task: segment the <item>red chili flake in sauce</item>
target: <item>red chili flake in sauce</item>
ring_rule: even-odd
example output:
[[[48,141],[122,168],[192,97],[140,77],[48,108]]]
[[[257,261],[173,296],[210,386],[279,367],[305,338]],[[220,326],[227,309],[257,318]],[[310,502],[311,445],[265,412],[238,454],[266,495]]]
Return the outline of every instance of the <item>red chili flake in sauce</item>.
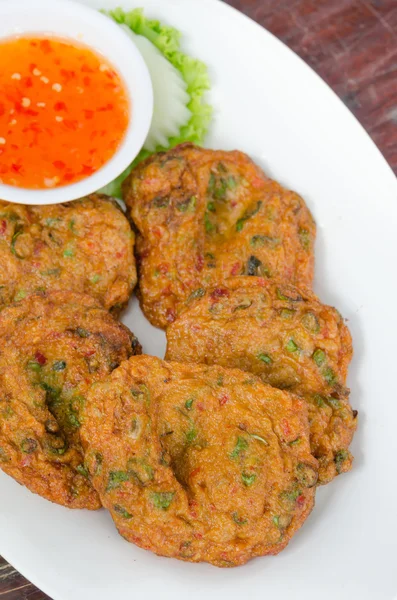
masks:
[[[44,39],[39,41],[39,45],[43,52],[47,54],[53,51],[52,42],[52,41]]]
[[[305,500],[306,500],[304,495],[302,494],[300,495],[299,495],[296,501],[296,503],[300,508],[305,504]]]
[[[7,228],[7,224],[6,220],[1,220],[0,223],[0,235],[4,235],[4,232],[5,234]]]
[[[57,161],[53,161],[53,165],[58,169],[64,169],[66,166],[64,162],[60,160],[55,160]]]
[[[74,79],[76,79],[76,75],[75,71],[69,70],[63,68],[61,69],[60,70],[60,74],[62,78],[62,83],[66,83]],[[55,62],[56,64],[60,64],[56,61]]]
[[[112,157],[124,138],[130,117],[130,106],[126,89],[119,75],[104,58],[85,46],[54,38],[15,37],[0,41],[0,131],[4,142],[0,147],[1,159],[0,183],[31,189],[45,189],[79,181],[95,173]],[[59,161],[65,164],[65,173],[59,173]],[[109,78],[113,81],[112,88],[108,87]],[[95,140],[95,152],[91,152],[94,144],[89,140]]]
[[[109,103],[97,109],[98,111],[103,112],[108,111],[113,109],[113,104]]]
[[[93,167],[92,167],[88,165],[83,165],[82,168],[81,173],[84,175],[89,175],[93,174],[94,170]]]
[[[66,104],[63,102],[59,101],[54,104],[54,109],[57,111],[66,111],[67,109]]]
[[[85,73],[93,73],[93,69],[90,68],[87,64],[83,64],[81,68],[81,71]]]
[[[75,131],[77,130],[79,125],[79,120],[65,119],[62,121],[63,126],[67,128],[67,129],[71,131]]]

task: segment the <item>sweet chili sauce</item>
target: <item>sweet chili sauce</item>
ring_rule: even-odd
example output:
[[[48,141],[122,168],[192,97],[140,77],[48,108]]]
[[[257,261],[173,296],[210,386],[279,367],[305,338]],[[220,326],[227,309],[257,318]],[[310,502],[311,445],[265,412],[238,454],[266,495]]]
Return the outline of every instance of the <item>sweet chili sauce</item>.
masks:
[[[112,157],[124,137],[130,117],[130,107],[127,92],[121,77],[107,61],[88,47],[66,40],[51,38],[17,37],[0,41],[0,183],[32,189],[45,189],[74,183],[96,172]]]

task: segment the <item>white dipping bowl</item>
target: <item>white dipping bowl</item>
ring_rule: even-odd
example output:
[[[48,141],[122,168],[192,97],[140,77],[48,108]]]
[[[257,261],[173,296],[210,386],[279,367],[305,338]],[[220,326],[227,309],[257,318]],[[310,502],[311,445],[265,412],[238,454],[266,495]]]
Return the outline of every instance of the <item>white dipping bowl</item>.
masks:
[[[71,0],[0,0],[0,40],[12,36],[35,35],[65,38],[90,47],[112,64],[123,80],[130,100],[131,112],[129,123],[124,137],[114,155],[94,174],[76,183],[49,189],[30,189],[0,184],[0,199],[17,203],[36,205],[54,204],[73,200],[94,192],[109,183],[124,171],[141,150],[149,130],[153,113],[153,94],[151,80],[147,67],[138,49],[124,30],[109,18],[94,10]]]

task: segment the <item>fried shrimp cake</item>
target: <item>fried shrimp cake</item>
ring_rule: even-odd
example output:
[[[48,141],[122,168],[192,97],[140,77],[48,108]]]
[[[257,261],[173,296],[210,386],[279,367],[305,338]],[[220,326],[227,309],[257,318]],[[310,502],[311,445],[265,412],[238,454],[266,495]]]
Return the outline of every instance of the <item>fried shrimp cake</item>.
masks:
[[[244,153],[206,150],[190,144],[184,144],[167,152],[154,155],[138,166],[123,184],[124,198],[138,232],[136,246],[140,276],[139,291],[142,308],[151,323],[162,328],[174,321],[184,301],[200,293],[201,288],[213,285],[229,277],[242,275],[276,277],[298,284],[311,285],[313,275],[314,257],[315,223],[302,198],[270,179]]]
[[[68,292],[53,292],[46,295],[35,295],[0,311],[0,338],[2,342],[0,349],[0,468],[30,490],[52,501],[70,508],[96,509],[100,507],[99,497],[90,484],[84,462],[84,457],[80,442],[80,411],[90,384],[101,380],[123,361],[141,350],[138,341],[124,326],[119,323],[93,299],[85,295]]]
[[[136,282],[136,270],[133,252],[134,236],[127,219],[115,201],[103,195],[95,194],[73,202],[48,206],[27,206],[0,202],[0,305],[21,299],[35,292],[46,290],[67,290],[89,294],[101,302],[105,308],[117,310],[127,303]]]
[[[310,453],[307,415],[304,402],[297,397],[266,385],[258,378],[238,370],[165,362],[153,357],[141,356],[126,361],[104,381],[92,387],[84,407],[81,436],[86,450],[86,464],[104,506],[109,509],[121,535],[129,541],[158,554],[193,562],[206,561],[218,566],[230,567],[243,564],[252,557],[277,553],[282,550],[310,513],[314,502],[314,489],[317,479],[317,462]]]
[[[357,425],[356,412],[351,409],[348,398],[349,393],[345,386],[348,367],[352,357],[352,340],[348,329],[337,310],[321,304],[316,296],[307,290],[303,291],[285,284],[258,278],[243,277],[230,279],[217,287],[208,289],[203,297],[194,301],[167,330],[167,360],[213,364],[238,368],[254,373],[273,386],[304,396],[308,403],[312,450],[320,465],[319,482],[326,483],[339,473],[347,471],[351,468],[352,457],[348,449]]]

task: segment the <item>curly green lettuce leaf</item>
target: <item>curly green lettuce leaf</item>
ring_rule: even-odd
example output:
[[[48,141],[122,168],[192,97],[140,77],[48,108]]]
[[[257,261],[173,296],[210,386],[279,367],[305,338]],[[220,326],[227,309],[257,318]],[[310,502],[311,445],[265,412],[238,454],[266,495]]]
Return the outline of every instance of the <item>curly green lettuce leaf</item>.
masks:
[[[146,18],[141,7],[125,13],[120,7],[114,10],[102,12],[121,25],[128,27],[133,33],[143,36],[153,44],[180,74],[186,85],[186,91],[189,98],[187,105],[189,112],[189,118],[185,125],[181,126],[178,135],[173,136],[168,139],[168,145],[160,145],[156,147],[155,152],[165,151],[183,142],[192,142],[198,145],[203,143],[211,120],[212,112],[211,106],[206,103],[204,97],[206,91],[210,89],[210,84],[207,67],[204,63],[183,53],[180,49],[181,32],[172,27],[164,25],[156,20],[150,20]],[[153,152],[143,149],[129,167],[116,179],[101,190],[104,193],[117,197],[121,197],[121,184],[125,178],[137,164],[149,156]]]

